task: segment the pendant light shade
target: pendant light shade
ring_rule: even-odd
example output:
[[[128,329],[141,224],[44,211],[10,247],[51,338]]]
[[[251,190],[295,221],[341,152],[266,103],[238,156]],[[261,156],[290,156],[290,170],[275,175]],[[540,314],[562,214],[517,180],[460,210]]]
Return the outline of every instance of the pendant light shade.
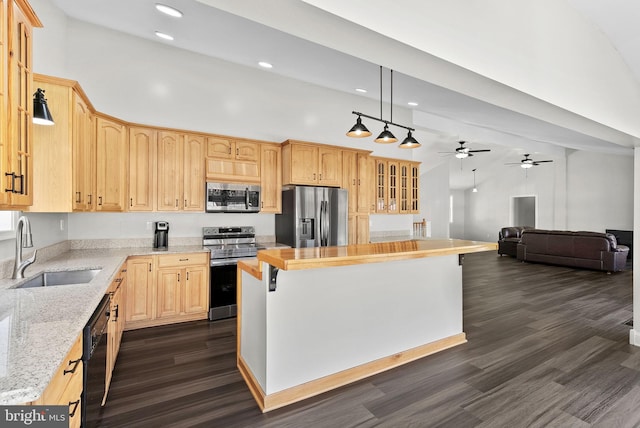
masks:
[[[39,87],[34,95],[33,106],[33,123],[43,125],[54,125],[53,119],[48,107],[47,102],[44,96],[44,90]]]
[[[371,136],[372,134],[366,127],[362,122],[360,116],[358,116],[356,124],[350,129],[346,135],[350,137],[361,138]]]
[[[412,136],[412,132],[410,131],[409,131],[407,136],[402,142],[399,146],[399,148],[407,149],[411,149],[416,148],[421,146],[421,144]]]
[[[389,125],[385,124],[384,129],[380,134],[374,141],[377,143],[392,143],[397,142],[397,138],[388,130],[388,126]]]

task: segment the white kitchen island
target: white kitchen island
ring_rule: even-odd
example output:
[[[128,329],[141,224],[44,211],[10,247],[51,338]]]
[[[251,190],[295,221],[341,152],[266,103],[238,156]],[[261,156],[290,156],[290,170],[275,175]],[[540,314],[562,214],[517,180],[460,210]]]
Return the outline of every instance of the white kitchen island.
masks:
[[[462,321],[462,254],[497,249],[497,244],[473,241],[432,239],[320,248],[287,249],[260,251],[256,261],[239,263],[238,312],[238,367],[261,409],[266,412],[321,393],[428,355],[466,342]]]

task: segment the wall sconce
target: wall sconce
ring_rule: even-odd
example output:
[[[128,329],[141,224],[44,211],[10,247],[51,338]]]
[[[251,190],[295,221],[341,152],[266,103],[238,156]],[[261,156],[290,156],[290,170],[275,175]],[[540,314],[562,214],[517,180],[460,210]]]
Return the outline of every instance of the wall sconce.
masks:
[[[33,123],[41,125],[55,125],[50,111],[48,107],[47,102],[44,96],[44,90],[40,88],[34,93],[33,108]]]

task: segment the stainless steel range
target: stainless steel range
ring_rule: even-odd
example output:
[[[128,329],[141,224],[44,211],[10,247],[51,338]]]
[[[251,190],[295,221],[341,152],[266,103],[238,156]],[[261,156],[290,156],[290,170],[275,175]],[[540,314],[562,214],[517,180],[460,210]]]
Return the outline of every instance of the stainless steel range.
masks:
[[[209,320],[215,320],[237,316],[236,296],[237,278],[237,263],[240,259],[257,257],[257,249],[255,235],[255,228],[251,226],[243,226],[239,227],[203,227],[203,245],[211,251],[210,266],[210,293]]]

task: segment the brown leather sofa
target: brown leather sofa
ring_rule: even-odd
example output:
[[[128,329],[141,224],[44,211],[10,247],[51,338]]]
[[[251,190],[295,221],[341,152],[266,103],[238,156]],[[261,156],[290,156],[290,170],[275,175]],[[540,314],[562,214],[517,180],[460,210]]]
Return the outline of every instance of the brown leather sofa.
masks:
[[[624,270],[629,247],[617,244],[615,236],[605,233],[580,231],[580,232],[545,230],[537,229],[528,229],[523,231],[517,247],[517,259],[529,262],[536,262],[614,272]]]
[[[512,227],[503,227],[500,231],[498,235],[498,254],[502,256],[506,254],[515,258],[517,254],[517,245],[520,241],[521,235],[523,230],[531,228],[527,226],[514,226]]]

